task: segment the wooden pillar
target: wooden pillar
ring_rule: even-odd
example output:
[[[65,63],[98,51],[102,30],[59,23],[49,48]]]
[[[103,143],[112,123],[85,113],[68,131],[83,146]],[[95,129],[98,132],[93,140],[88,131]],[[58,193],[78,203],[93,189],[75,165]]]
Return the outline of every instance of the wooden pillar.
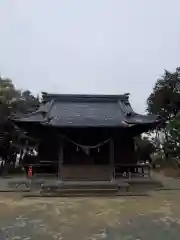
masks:
[[[63,181],[62,176],[63,161],[63,138],[60,138],[60,146],[58,160],[58,181]]]
[[[115,176],[114,160],[114,143],[112,139],[110,139],[110,166],[112,170],[112,180],[114,180]]]

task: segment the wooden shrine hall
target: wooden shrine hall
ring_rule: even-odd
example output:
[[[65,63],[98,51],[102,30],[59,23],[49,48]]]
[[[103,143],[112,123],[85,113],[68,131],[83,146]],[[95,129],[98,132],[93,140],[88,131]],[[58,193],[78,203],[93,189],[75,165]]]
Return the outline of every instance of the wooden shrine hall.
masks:
[[[41,105],[37,111],[21,117],[16,117],[13,121],[20,127],[26,130],[29,136],[36,138],[39,142],[36,163],[42,167],[48,164],[48,169],[57,174],[59,180],[65,181],[69,180],[76,181],[110,181],[116,178],[116,167],[121,166],[120,172],[126,172],[128,166],[128,171],[133,172],[134,170],[133,166],[138,163],[135,152],[134,137],[155,127],[159,121],[157,116],[141,115],[133,111],[129,101],[129,94],[119,95],[83,95],[51,94],[43,93],[43,100]]]

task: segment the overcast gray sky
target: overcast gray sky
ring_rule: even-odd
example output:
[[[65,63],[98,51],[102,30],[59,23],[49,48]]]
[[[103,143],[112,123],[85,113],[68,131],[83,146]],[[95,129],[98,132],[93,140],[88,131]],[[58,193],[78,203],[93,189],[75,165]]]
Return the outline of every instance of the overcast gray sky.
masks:
[[[145,108],[145,103],[157,78],[163,74],[164,69],[173,70],[180,64],[180,0],[145,0],[0,0],[0,71],[3,76],[10,77],[18,88],[29,89],[36,93],[43,91],[62,93],[92,93],[115,94],[131,92],[131,102],[136,111],[143,112]]]

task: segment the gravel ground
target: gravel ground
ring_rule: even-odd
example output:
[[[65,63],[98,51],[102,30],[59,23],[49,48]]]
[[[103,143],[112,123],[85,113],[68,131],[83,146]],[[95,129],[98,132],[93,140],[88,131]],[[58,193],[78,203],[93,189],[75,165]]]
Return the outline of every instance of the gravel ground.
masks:
[[[180,210],[179,205],[180,191],[172,191],[152,193],[151,197],[135,197],[113,198],[61,198],[21,199],[18,194],[1,194],[0,201],[0,226],[2,234],[6,240],[42,240],[58,240],[62,239],[71,240],[84,240],[107,239],[112,240],[121,239],[132,240],[130,239],[163,240],[169,239],[174,240],[180,239]]]
[[[180,239],[180,210],[179,206],[180,194],[180,190],[172,190],[168,191],[162,191],[152,192],[150,197],[125,197],[107,198],[103,197],[99,198],[36,198],[21,198],[21,193],[0,193],[0,240],[58,240],[62,239],[69,240],[94,240],[98,239],[115,240],[164,240],[175,240]],[[180,180],[174,181],[174,180],[162,177],[163,182],[173,189],[180,186]],[[162,176],[156,176],[159,180]]]

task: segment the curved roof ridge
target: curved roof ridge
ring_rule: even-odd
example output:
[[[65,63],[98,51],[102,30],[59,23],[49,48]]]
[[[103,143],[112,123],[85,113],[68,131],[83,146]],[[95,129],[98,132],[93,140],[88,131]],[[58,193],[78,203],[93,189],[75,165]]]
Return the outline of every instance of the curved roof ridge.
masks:
[[[121,94],[114,94],[109,95],[105,94],[62,94],[48,93],[44,93],[43,91],[42,95],[43,101],[57,100],[66,101],[86,100],[101,101],[113,101],[124,100],[128,100],[129,98],[129,93]]]

